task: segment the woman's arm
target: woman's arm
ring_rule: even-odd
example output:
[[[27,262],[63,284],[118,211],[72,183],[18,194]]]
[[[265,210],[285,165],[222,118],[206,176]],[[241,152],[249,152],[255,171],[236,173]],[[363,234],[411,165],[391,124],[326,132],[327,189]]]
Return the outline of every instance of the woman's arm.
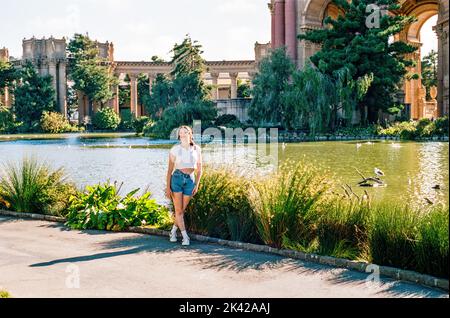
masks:
[[[196,181],[196,185],[194,191],[194,196],[198,191],[199,187],[202,176],[203,170],[202,172],[203,166],[201,150],[199,146],[196,147],[199,147],[198,152],[197,172]]]
[[[168,169],[166,179],[166,197],[169,199],[171,199],[172,195],[171,186],[171,178],[174,166],[175,161],[175,157],[170,152],[169,156]]]

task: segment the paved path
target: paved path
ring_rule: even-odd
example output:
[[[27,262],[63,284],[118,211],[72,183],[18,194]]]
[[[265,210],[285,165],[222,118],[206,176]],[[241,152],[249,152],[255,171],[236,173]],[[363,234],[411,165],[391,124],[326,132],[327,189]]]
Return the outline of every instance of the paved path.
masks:
[[[162,297],[227,297],[252,297],[256,298],[303,297],[448,297],[448,293],[407,283],[383,279],[381,285],[364,282],[367,276],[363,273],[308,263],[275,255],[239,250],[212,244],[193,242],[190,247],[182,247],[180,243],[172,244],[166,238],[129,233],[113,233],[93,231],[69,231],[61,224],[30,220],[19,220],[0,216],[0,287],[9,291],[13,297]],[[67,288],[76,286],[77,280],[73,279],[79,270],[79,288]]]

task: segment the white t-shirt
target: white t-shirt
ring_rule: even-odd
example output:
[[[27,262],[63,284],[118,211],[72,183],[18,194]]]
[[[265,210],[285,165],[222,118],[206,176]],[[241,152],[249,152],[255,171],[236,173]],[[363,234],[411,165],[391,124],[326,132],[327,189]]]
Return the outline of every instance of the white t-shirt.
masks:
[[[199,145],[192,146],[188,149],[186,149],[179,144],[177,144],[171,148],[170,153],[172,155],[175,157],[175,162],[174,171],[178,169],[196,169],[201,153],[201,149]],[[190,177],[194,176],[193,172]]]

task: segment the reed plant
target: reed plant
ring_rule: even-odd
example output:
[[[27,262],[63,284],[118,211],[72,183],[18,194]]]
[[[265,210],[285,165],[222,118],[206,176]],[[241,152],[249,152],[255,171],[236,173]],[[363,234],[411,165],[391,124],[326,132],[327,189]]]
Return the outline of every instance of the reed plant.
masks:
[[[19,212],[24,212],[56,215],[60,216],[64,214],[68,207],[70,195],[76,193],[76,187],[72,183],[68,182],[68,178],[63,168],[53,169],[47,164],[39,161],[34,157],[25,157],[19,164],[7,163],[3,166],[3,170],[0,174],[0,201],[4,208],[10,209]]]
[[[280,248],[285,247],[283,242],[293,242],[307,250],[316,237],[317,230],[318,208],[326,202],[327,193],[331,187],[331,182],[326,173],[312,165],[305,163],[295,163],[288,161],[279,167],[278,171],[254,181],[250,189],[249,194],[251,205],[256,217],[256,222],[259,234],[264,243],[273,247]]]
[[[186,224],[190,230],[199,234],[208,235],[219,238],[258,243],[260,242],[252,209],[249,201],[248,190],[252,180],[245,177],[245,171],[239,171],[227,165],[213,168],[212,166],[205,165],[203,171],[201,186],[198,192],[192,199],[186,211],[185,218]]]

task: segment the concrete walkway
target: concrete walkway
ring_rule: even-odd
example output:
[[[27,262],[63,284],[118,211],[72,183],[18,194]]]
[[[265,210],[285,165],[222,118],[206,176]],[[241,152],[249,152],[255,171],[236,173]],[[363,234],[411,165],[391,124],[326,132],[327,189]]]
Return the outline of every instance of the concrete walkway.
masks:
[[[19,220],[0,216],[0,287],[9,291],[13,297],[133,297],[144,298],[161,297],[166,298],[215,297],[237,298],[248,297],[252,298],[347,297],[449,297],[447,292],[382,278],[381,284],[366,283],[367,274],[308,263],[279,256],[233,249],[217,245],[192,242],[190,248],[168,242],[167,238],[129,233],[115,233],[92,231],[69,231],[61,224],[30,220]]]

